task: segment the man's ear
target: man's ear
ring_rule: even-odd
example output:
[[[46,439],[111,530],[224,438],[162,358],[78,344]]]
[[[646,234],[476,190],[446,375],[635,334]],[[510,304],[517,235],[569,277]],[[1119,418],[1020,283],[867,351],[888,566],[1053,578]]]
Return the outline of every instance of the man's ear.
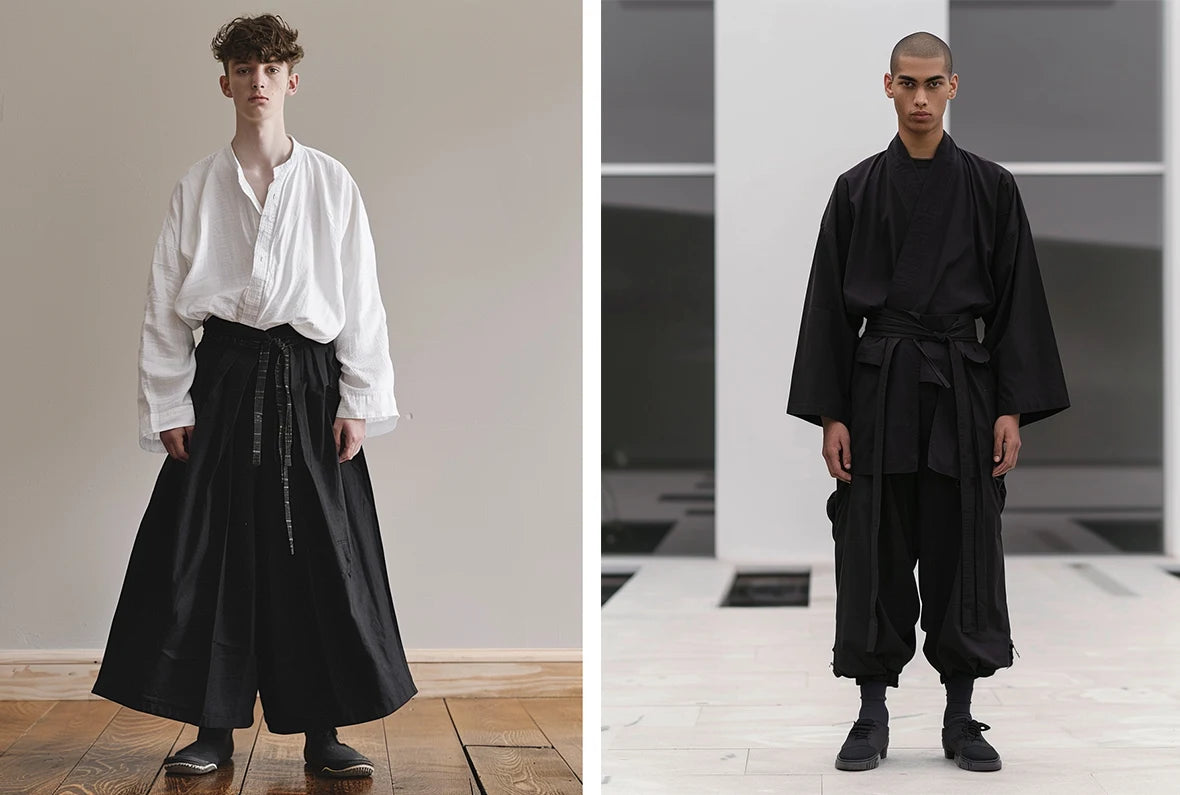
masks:
[[[219,85],[224,96],[232,98],[232,93],[229,86],[229,78],[225,75],[219,76]]]
[[[888,98],[893,99],[894,95],[892,87],[893,79],[891,74],[887,72],[884,75],[884,87],[885,93]]]
[[[948,99],[953,99],[957,93],[957,90],[959,79],[957,74],[953,74],[949,81],[949,86]]]

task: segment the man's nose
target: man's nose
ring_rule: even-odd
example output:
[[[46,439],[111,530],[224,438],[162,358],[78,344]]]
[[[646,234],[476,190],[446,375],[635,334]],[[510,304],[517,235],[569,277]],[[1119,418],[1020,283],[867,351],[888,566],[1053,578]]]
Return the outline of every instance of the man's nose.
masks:
[[[927,103],[927,97],[924,90],[919,89],[915,95],[915,104],[919,106],[925,106]]]

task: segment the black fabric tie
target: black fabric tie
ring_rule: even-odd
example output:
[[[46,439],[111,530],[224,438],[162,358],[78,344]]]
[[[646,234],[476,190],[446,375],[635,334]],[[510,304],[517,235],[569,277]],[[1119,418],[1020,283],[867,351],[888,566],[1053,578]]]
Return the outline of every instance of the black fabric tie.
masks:
[[[863,336],[886,338],[886,345],[881,367],[875,412],[870,557],[871,583],[869,601],[868,650],[875,650],[878,631],[876,608],[879,587],[878,556],[878,538],[881,520],[882,480],[884,472],[884,432],[890,365],[898,342],[903,339],[946,344],[949,354],[952,378],[949,383],[921,345],[917,346],[931,366],[942,386],[953,389],[956,411],[961,506],[961,601],[964,632],[974,632],[983,628],[985,617],[979,609],[979,578],[976,569],[976,545],[983,542],[983,534],[976,532],[976,489],[988,473],[975,450],[972,409],[960,342],[977,343],[974,315],[964,314],[944,317],[949,321],[944,329],[928,328],[919,314],[885,308],[868,318]]]
[[[292,421],[293,413],[290,360],[291,342],[278,336],[258,341],[259,355],[254,399],[252,464],[256,467],[261,466],[263,409],[266,384],[266,376],[269,366],[271,347],[278,348],[278,358],[274,373],[276,404],[278,408],[278,434],[280,471],[283,494],[284,516],[290,552],[294,556],[293,526],[291,516],[289,470],[292,464],[291,454],[293,435]]]

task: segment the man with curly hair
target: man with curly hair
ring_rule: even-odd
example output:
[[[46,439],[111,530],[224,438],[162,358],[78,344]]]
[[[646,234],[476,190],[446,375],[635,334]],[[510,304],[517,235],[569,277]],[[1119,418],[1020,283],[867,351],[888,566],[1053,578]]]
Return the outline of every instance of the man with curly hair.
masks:
[[[234,728],[252,726],[255,697],[260,694],[267,726],[278,734],[305,733],[304,754],[309,770],[328,777],[359,777],[373,774],[372,762],[337,739],[336,727],[379,719],[405,704],[416,692],[400,641],[362,441],[392,429],[398,417],[384,311],[378,288],[374,247],[360,191],[342,163],[286,134],[283,105],[300,85],[294,68],[304,55],[296,31],[270,14],[231,20],[216,35],[211,48],[224,69],[219,88],[233,102],[237,131],[228,145],[193,165],[174,189],[150,272],[139,354],[140,443],[147,451],[168,452],[138,532],[94,692],[131,708],[200,726],[197,740],[164,761],[168,773],[206,774],[231,760]],[[192,332],[204,327],[199,346]]]

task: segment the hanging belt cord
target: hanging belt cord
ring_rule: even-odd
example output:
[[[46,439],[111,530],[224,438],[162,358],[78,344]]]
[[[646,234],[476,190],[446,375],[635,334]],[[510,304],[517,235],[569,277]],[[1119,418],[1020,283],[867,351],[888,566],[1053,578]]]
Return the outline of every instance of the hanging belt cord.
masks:
[[[291,514],[289,472],[292,462],[291,453],[293,437],[293,406],[291,388],[290,342],[277,336],[259,343],[258,366],[254,399],[252,464],[257,467],[261,465],[261,444],[264,398],[271,346],[278,348],[279,358],[275,370],[276,403],[279,411],[279,426],[278,431],[280,472],[282,485],[284,516],[290,552],[294,556],[293,526]],[[283,401],[277,400],[282,393]]]

